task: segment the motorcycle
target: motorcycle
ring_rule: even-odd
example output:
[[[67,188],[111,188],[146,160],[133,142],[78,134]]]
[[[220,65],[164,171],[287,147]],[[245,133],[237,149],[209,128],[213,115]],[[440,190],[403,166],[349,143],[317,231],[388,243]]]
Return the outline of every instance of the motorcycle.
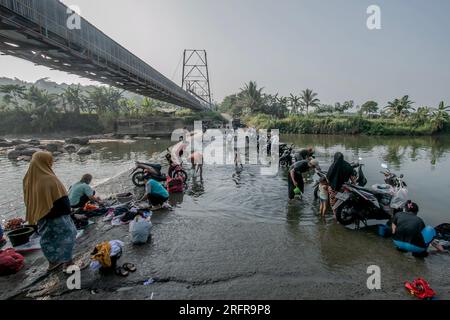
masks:
[[[293,159],[292,153],[294,144],[288,147],[286,144],[282,144],[281,146],[280,144],[280,151],[279,149],[280,156],[279,160],[280,166],[284,167],[288,167],[292,165]]]
[[[354,169],[358,168],[357,176],[357,180],[356,180],[358,184],[359,185],[363,187],[367,184],[367,181],[363,172],[363,166],[365,165],[358,162],[354,162],[350,164]],[[319,180],[316,181],[313,187],[314,198],[317,200],[319,197],[319,191],[320,179],[323,177],[327,178],[327,171],[316,171],[316,173],[319,177]],[[359,161],[363,160],[360,157]]]
[[[144,179],[145,175],[149,174],[153,179],[157,181],[162,182],[167,180],[167,176],[161,173],[162,166],[159,164],[147,163],[136,161],[134,170],[130,174],[133,184],[138,187],[143,187],[145,184]]]
[[[371,189],[356,185],[346,183],[343,188],[343,192],[338,192],[336,196],[337,201],[333,208],[336,213],[336,218],[339,223],[343,225],[349,225],[355,222],[358,229],[361,221],[367,227],[367,220],[389,220],[393,217],[395,213],[402,211],[407,199],[408,192],[406,188],[406,183],[403,182],[403,174],[397,177],[395,174],[395,178],[391,180],[385,175],[385,180],[393,184],[378,185],[374,185]]]
[[[173,161],[172,160],[172,156],[171,152],[168,148],[167,150],[167,154],[165,156],[166,159],[169,163],[169,167],[168,174],[170,178],[174,179],[178,179],[178,178],[182,179],[184,183],[186,183],[188,178],[188,176],[185,170],[183,169],[182,164],[183,163],[179,164]]]

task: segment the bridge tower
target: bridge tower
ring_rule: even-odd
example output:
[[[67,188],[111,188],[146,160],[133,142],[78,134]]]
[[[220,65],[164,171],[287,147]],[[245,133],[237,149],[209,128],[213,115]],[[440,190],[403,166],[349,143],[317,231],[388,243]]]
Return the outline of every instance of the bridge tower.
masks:
[[[182,88],[194,95],[199,99],[210,107],[212,106],[211,90],[206,50],[186,49],[183,54]]]

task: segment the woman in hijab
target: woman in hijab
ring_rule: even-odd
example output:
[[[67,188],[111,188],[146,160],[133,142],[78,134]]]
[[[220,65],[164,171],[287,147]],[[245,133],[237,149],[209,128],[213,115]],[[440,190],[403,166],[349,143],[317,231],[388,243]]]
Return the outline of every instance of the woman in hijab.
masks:
[[[51,154],[46,152],[38,152],[33,155],[30,165],[23,181],[23,185],[24,199],[26,207],[26,216],[28,223],[38,226],[38,231],[41,237],[40,243],[43,252],[49,263],[49,271],[55,270],[62,265],[66,267],[72,264],[72,256],[77,232],[74,224],[70,216],[71,212],[70,203],[66,189],[56,176],[52,170],[53,158]]]
[[[344,156],[341,152],[337,152],[334,156],[334,161],[329,170],[327,175],[327,179],[329,183],[330,204],[333,208],[336,202],[336,194],[341,190],[343,185],[351,179],[356,179],[356,173],[352,166],[348,162],[344,160]]]

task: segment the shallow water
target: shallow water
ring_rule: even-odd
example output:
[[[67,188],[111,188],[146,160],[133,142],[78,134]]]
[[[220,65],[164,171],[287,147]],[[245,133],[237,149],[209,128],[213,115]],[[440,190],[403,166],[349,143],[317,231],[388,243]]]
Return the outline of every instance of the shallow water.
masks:
[[[65,154],[57,158],[54,166],[54,170],[56,174],[67,187],[79,180],[83,174],[90,173],[94,175],[93,186],[102,183],[131,168],[136,160],[144,161],[152,156],[155,152],[159,152],[173,144],[168,140],[115,141],[106,141],[108,142],[96,141],[90,145],[94,152],[91,156],[82,156]],[[22,181],[28,167],[28,163],[24,162],[13,162],[7,159],[6,155],[0,154],[0,195],[0,220],[24,215]]]

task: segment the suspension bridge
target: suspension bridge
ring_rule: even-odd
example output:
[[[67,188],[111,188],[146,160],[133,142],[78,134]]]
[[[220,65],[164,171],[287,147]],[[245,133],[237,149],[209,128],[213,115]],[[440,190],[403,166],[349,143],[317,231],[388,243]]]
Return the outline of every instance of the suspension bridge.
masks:
[[[191,93],[186,91],[163,75],[83,18],[79,16],[79,28],[69,28],[67,22],[73,12],[66,6],[58,0],[0,0],[0,54],[9,55],[28,60],[38,65],[42,65],[52,69],[74,74],[145,96],[153,98],[197,111],[201,111],[209,108],[209,104],[196,96],[195,92]]]

